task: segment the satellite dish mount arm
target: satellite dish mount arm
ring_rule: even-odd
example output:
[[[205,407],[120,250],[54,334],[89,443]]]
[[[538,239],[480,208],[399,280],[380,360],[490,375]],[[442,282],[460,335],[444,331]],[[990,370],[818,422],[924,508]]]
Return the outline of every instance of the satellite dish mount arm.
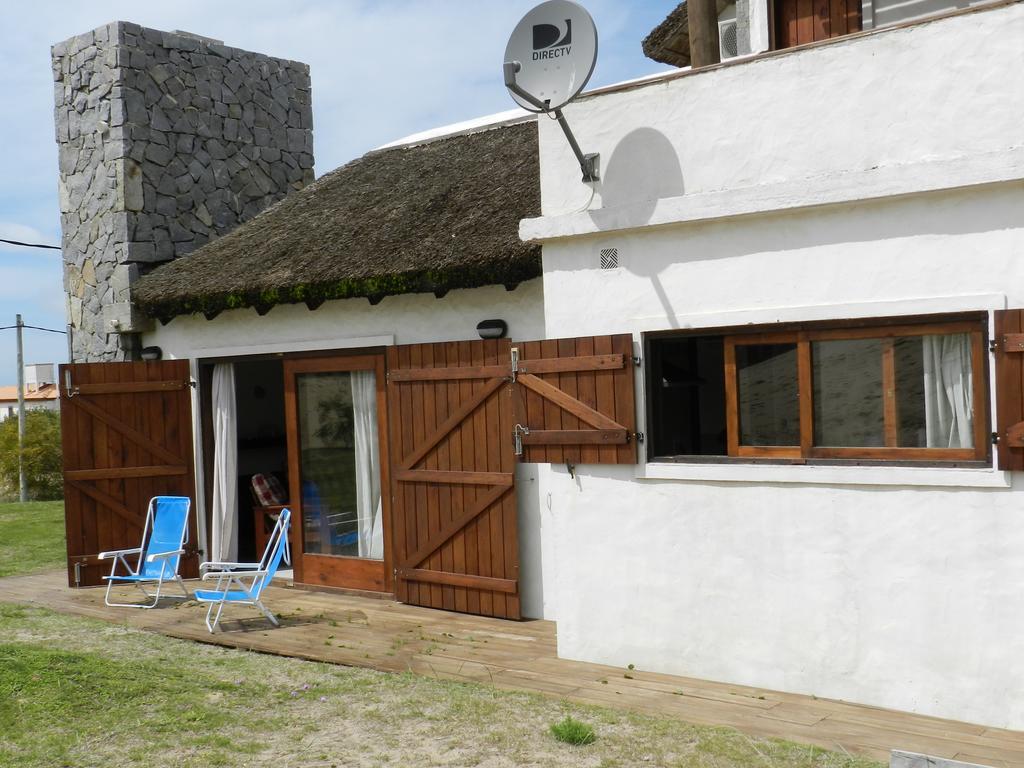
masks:
[[[521,64],[517,61],[505,61],[503,67],[505,86],[513,93],[518,96],[544,113],[553,113],[563,131],[574,154],[579,162],[582,173],[582,180],[587,183],[599,181],[599,153],[584,154],[580,148],[560,108],[552,110],[549,102],[542,101],[520,87],[516,81],[516,74],[521,70]]]

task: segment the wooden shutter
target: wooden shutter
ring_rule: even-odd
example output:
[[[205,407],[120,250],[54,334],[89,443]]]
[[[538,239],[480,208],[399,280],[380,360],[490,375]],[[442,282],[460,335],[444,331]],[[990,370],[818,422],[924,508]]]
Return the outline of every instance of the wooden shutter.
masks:
[[[396,346],[388,349],[388,395],[393,505],[392,526],[396,599],[406,603],[497,617],[520,619],[517,516],[513,477],[510,344],[506,339]]]
[[[862,10],[860,0],[775,0],[773,7],[775,31],[774,49],[781,49],[841,36],[861,31],[862,25]]]
[[[149,499],[157,495],[183,495],[193,499],[187,548],[192,551],[181,560],[180,571],[185,578],[198,576],[197,530],[195,513],[190,381],[188,360],[146,362],[73,364],[60,366],[60,392],[69,585],[101,585],[101,576],[109,572],[110,562],[95,559],[100,551],[139,547]]]
[[[1024,471],[1024,309],[995,311],[994,340],[996,388],[997,452],[999,469],[1005,470]]]
[[[635,438],[634,371],[631,334],[516,343],[518,358],[516,384],[515,420],[522,444],[521,460],[525,462],[589,464],[635,464],[637,460]]]

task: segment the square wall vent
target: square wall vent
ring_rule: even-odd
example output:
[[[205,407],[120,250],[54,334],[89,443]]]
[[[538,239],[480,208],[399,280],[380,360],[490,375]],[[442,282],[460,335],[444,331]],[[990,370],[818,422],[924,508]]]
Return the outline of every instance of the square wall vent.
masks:
[[[619,265],[619,256],[617,248],[605,248],[600,250],[600,268],[603,270],[616,269]]]

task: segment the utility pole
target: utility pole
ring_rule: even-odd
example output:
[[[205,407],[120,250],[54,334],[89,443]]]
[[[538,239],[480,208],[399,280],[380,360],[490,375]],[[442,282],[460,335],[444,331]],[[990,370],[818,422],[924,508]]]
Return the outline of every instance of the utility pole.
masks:
[[[18,405],[18,453],[19,475],[19,498],[22,503],[28,502],[27,488],[27,482],[24,469],[24,459],[23,455],[25,430],[25,396],[24,373],[23,336],[23,322],[21,314],[16,314],[17,353],[17,383]]]

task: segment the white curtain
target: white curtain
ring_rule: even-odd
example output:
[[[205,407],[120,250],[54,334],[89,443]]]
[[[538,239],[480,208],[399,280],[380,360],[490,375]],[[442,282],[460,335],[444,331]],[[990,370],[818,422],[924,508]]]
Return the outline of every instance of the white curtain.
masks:
[[[941,448],[973,448],[973,436],[971,342],[969,334],[928,335],[922,338],[923,346],[927,446]]]
[[[382,504],[380,482],[379,438],[377,421],[376,376],[375,371],[353,371],[351,375],[354,433],[356,481],[356,499],[358,526],[358,553],[360,557],[379,559],[383,556]]]
[[[211,397],[213,416],[214,448],[212,527],[211,536],[212,560],[237,562],[238,541],[237,526],[237,492],[238,488],[237,467],[237,429],[234,367],[229,363],[214,365]]]

